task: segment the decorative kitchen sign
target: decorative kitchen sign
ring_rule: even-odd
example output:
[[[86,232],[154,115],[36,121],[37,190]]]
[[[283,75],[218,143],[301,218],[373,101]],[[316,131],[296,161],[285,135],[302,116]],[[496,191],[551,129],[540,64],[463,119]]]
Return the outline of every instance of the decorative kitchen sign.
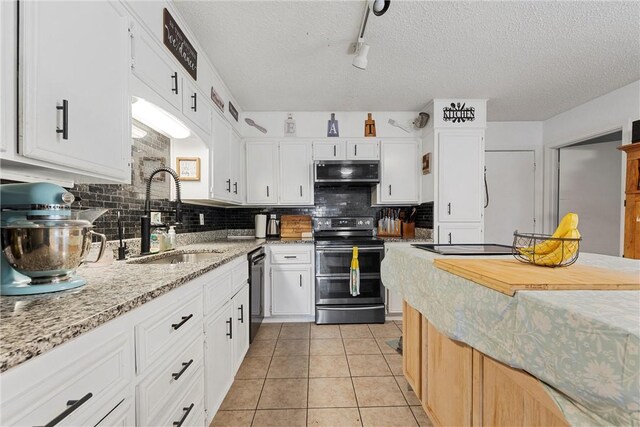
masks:
[[[368,117],[365,121],[365,125],[364,136],[367,137],[375,137],[376,133],[375,120],[372,119],[372,113],[368,113]]]
[[[422,173],[423,175],[427,175],[431,173],[431,153],[427,153],[423,155],[422,160]]]
[[[163,21],[163,41],[165,45],[194,79],[197,80],[197,52],[166,8],[164,8]]]
[[[475,120],[475,108],[470,106],[468,108],[465,103],[461,104],[460,102],[456,103],[451,102],[449,107],[443,107],[443,121],[450,121],[453,123],[464,123],[467,121],[471,122]]]
[[[200,181],[200,157],[176,157],[176,171],[181,181]]]
[[[335,117],[335,113],[331,113],[331,117],[328,121],[328,124],[327,137],[339,137],[339,132],[338,121]]]
[[[288,117],[285,121],[284,126],[284,136],[293,137],[297,136],[296,135],[296,124],[294,119],[293,118],[291,112],[290,114],[289,112]]]
[[[211,98],[215,105],[223,112],[224,112],[224,107],[225,103],[221,97],[215,90],[212,86],[211,88]]]
[[[236,121],[237,123],[238,119],[238,112],[231,102],[229,100],[228,107],[229,111]]]

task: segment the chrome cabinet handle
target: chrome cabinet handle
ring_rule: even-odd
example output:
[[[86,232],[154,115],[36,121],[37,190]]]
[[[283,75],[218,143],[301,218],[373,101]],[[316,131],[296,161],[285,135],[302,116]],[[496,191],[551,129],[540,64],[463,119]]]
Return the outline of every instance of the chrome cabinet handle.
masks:
[[[57,128],[55,133],[62,134],[62,139],[68,140],[68,113],[69,109],[68,104],[68,100],[63,99],[61,106],[56,106],[56,110],[62,110],[62,128]]]
[[[172,92],[175,92],[173,93],[178,94],[178,73],[176,72],[175,71],[171,77],[173,81]]]
[[[46,424],[45,423],[44,427],[53,427],[59,423],[79,408],[91,398],[94,395],[90,392],[78,400],[71,400],[67,401],[67,408],[62,412]]]
[[[450,231],[448,234],[448,243],[451,244],[452,242],[452,234]]]
[[[193,104],[191,108],[194,112],[197,112],[197,93],[193,92],[195,93],[190,97],[193,99]]]
[[[240,318],[238,320],[242,323],[244,323],[244,316],[243,303],[238,309],[240,312]]]
[[[186,362],[182,363],[182,369],[177,373],[172,373],[172,376],[174,380],[178,380],[191,365],[193,363],[193,359],[190,359],[189,362]]]
[[[447,207],[448,215],[451,215],[451,203],[448,203],[448,209]]]
[[[173,426],[176,427],[181,427],[190,413],[194,406],[194,403],[192,403],[189,407],[183,408],[184,413],[182,417],[179,421],[175,422],[173,422]]]
[[[233,335],[232,324],[232,318],[229,318],[226,322],[229,326],[229,332],[225,334],[231,339],[233,338],[232,335]]]
[[[174,330],[176,330],[183,326],[183,325],[193,317],[193,314],[189,314],[188,316],[184,316],[182,317],[180,322],[171,325]]]

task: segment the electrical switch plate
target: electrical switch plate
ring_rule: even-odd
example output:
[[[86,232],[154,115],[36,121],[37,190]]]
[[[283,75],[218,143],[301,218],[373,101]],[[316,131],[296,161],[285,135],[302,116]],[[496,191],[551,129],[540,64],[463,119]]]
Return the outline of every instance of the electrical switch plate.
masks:
[[[154,223],[162,223],[162,219],[161,212],[152,212],[151,215],[151,222]]]
[[[199,214],[199,221],[200,225],[204,225],[205,223],[204,218],[204,214],[200,213],[202,214]]]

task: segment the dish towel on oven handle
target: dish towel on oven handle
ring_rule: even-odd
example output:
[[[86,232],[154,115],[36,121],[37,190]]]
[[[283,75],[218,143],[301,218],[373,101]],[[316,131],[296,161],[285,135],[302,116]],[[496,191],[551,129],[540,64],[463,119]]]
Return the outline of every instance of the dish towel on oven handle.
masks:
[[[353,297],[360,295],[360,273],[358,257],[358,247],[354,246],[352,250],[352,258],[350,270],[350,292]]]

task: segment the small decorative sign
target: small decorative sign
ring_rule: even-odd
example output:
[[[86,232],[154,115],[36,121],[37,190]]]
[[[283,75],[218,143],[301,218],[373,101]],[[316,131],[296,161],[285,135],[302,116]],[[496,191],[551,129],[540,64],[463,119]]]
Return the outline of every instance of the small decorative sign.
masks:
[[[163,19],[163,38],[164,44],[178,60],[181,64],[196,81],[197,79],[197,52],[166,8],[164,8]]]
[[[212,86],[211,88],[211,98],[215,105],[223,112],[224,112],[224,107],[225,103],[221,97],[215,90]]]
[[[431,153],[427,153],[423,155],[422,160],[422,171],[423,175],[427,175],[431,173]]]
[[[232,101],[229,101],[228,106],[229,111],[236,121],[237,123],[238,119],[238,112],[231,102]]]
[[[365,121],[365,125],[364,136],[367,137],[375,137],[376,133],[375,120],[372,119],[372,113],[368,113],[368,117]]]
[[[293,137],[297,136],[296,135],[296,124],[294,119],[293,118],[291,112],[290,114],[289,112],[288,117],[285,121],[284,126],[284,136]]]
[[[335,117],[335,113],[331,113],[331,117],[328,121],[328,124],[327,137],[339,137],[339,132],[338,121]]]
[[[200,157],[176,157],[176,171],[181,181],[200,181]]]
[[[475,107],[466,107],[466,103],[461,104],[458,102],[457,104],[452,102],[449,107],[443,107],[443,121],[450,121],[453,123],[464,123],[469,120],[470,122],[475,120]]]

